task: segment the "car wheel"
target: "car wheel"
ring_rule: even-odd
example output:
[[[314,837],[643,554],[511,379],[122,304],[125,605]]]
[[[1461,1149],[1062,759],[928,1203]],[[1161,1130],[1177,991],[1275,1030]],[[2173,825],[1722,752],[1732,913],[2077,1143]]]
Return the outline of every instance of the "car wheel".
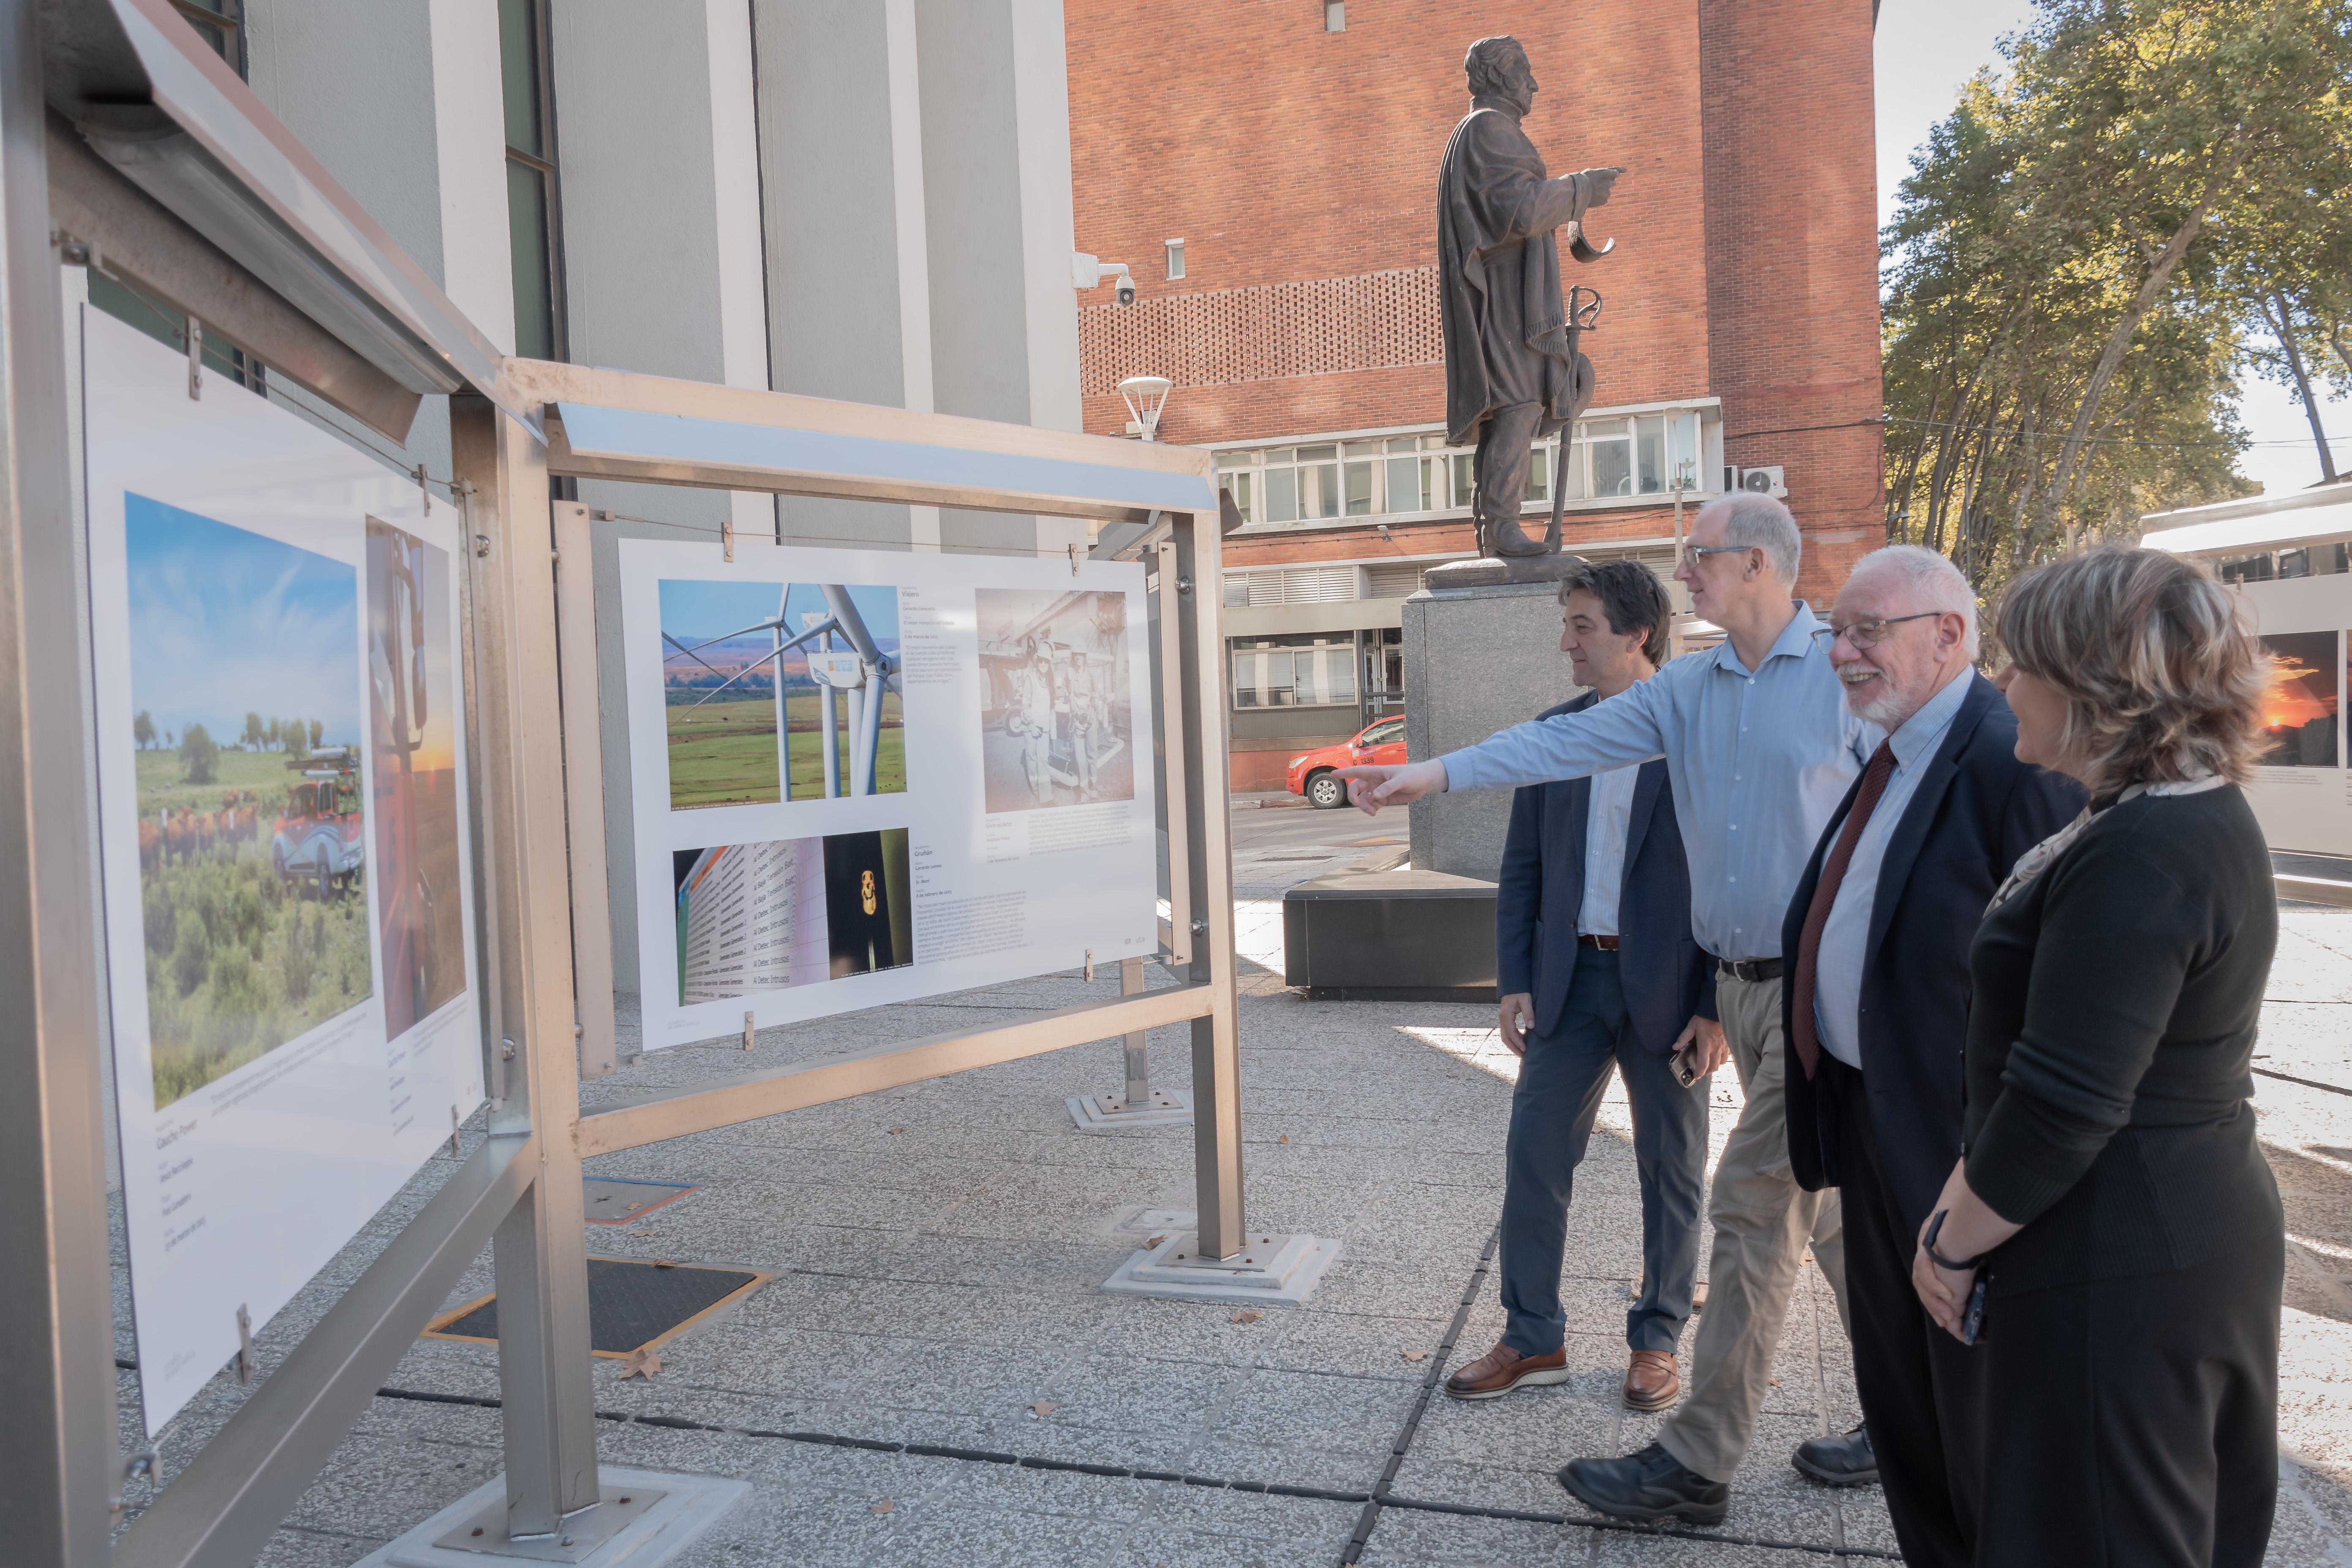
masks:
[[[1332,809],[1345,805],[1347,801],[1346,783],[1336,773],[1323,772],[1316,774],[1307,781],[1305,791],[1306,798],[1312,806],[1320,809]]]

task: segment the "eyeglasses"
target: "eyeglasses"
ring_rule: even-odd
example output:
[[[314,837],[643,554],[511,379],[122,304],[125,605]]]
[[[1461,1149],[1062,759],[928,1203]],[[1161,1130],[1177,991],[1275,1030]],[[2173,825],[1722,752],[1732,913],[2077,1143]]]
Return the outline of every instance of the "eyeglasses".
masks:
[[[1682,566],[1695,572],[1702,565],[1701,558],[1709,554],[1742,552],[1756,546],[1740,545],[1735,546],[1702,547],[1688,545],[1684,548],[1680,558]]]
[[[1842,636],[1858,651],[1866,651],[1879,645],[1887,636],[1887,628],[1904,622],[1940,616],[1946,611],[1929,611],[1899,616],[1853,622],[1844,626],[1822,626],[1815,628],[1811,635],[1826,647]]]

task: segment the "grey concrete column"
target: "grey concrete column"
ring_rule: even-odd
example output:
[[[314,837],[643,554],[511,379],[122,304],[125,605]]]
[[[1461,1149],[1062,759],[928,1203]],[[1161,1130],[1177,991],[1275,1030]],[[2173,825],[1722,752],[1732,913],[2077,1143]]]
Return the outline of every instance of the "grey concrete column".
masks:
[[[1061,0],[755,0],[772,352],[779,390],[1072,430],[1081,428],[1076,302],[1069,278],[1073,229],[1067,97]],[[919,549],[1054,549],[1086,538],[1082,525],[1065,520],[786,498],[782,506],[786,537],[812,542],[862,542]]]
[[[915,0],[751,0],[757,69],[772,383],[778,390],[928,412],[935,407]],[[783,538],[815,544],[856,543],[935,550],[940,542],[938,509],[788,496],[779,509]]]
[[[939,411],[1072,431],[1082,428],[1076,300],[1069,273],[1074,228],[1067,84],[1062,0],[916,0],[935,406]],[[1076,520],[950,511],[941,521],[945,546],[1056,549],[1087,537]]]
[[[741,0],[674,0],[653,25],[644,5],[625,0],[563,0],[550,10],[570,357],[576,362],[748,387],[769,385],[765,292],[761,280],[761,184],[750,12]],[[633,803],[628,767],[618,590],[617,542],[622,536],[713,542],[724,518],[746,539],[773,536],[775,500],[768,495],[581,480],[578,499],[607,518],[593,522],[607,838],[615,989],[638,990]]]
[[[302,0],[248,0],[245,8],[250,86],[265,103],[486,336],[504,349],[512,343],[513,310],[498,25],[495,6],[467,0],[411,0],[399,4],[323,7]],[[402,450],[320,402],[280,383],[271,394],[406,468],[422,460],[434,475],[446,476],[450,461],[446,399],[427,397]]]

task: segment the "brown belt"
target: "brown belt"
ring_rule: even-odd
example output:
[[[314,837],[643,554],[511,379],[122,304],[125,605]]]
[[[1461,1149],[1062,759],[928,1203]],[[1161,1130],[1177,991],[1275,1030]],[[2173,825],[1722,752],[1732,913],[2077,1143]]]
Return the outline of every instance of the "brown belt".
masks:
[[[1580,933],[1577,939],[1579,945],[1598,950],[1614,952],[1620,948],[1620,938],[1615,935],[1601,935]]]

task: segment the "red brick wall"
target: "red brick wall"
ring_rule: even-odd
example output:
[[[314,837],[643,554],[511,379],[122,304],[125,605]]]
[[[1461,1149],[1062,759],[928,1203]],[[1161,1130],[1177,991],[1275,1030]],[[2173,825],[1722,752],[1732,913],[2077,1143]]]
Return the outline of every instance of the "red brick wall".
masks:
[[[1629,169],[1595,231],[1619,237],[1620,253],[1570,278],[1601,289],[1609,302],[1593,346],[1602,403],[1632,403],[1705,393],[1706,297],[1697,0],[1601,0],[1570,8],[1537,0],[1498,0],[1475,6],[1428,0],[1358,0],[1345,33],[1325,34],[1317,0],[1205,0],[1176,9],[1145,0],[1066,0],[1077,247],[1129,264],[1145,297],[1434,265],[1436,170],[1448,133],[1468,108],[1460,59],[1482,33],[1512,32],[1528,48],[1542,88],[1526,126],[1555,174],[1606,163]],[[1441,420],[1443,373],[1425,365],[1179,391],[1171,400],[1162,438],[1197,442]],[[1116,395],[1087,399],[1087,428],[1116,434],[1128,417]],[[1187,278],[1164,280],[1164,241],[1186,239]],[[1158,373],[1138,364],[1116,374]],[[1108,302],[1108,289],[1080,305]]]
[[[1346,33],[1325,34],[1318,0],[1066,0],[1077,246],[1130,265],[1143,298],[1425,267],[1435,261],[1434,176],[1447,134],[1468,107],[1459,61],[1475,37],[1509,31],[1527,47],[1542,89],[1526,127],[1555,174],[1611,163],[1628,171],[1591,226],[1620,247],[1602,263],[1564,270],[1607,297],[1601,332],[1589,340],[1601,406],[1715,394],[1724,399],[1728,462],[1787,466],[1792,507],[1810,537],[1803,592],[1822,596],[1880,535],[1878,429],[1853,424],[1879,414],[1870,0],[1590,0],[1572,7],[1534,0],[1355,0]],[[1441,421],[1442,371],[1413,364],[1177,389],[1161,437],[1196,444]],[[1234,547],[1234,563],[1379,554],[1365,530]],[[1587,538],[1664,533],[1669,524],[1655,511],[1588,527]],[[1128,416],[1115,394],[1086,398],[1087,428],[1117,434]],[[1187,278],[1164,279],[1164,241],[1186,240]],[[1154,365],[1087,365],[1089,380],[1161,372]],[[1108,288],[1080,298],[1080,309],[1111,309]]]
[[[1809,598],[1833,595],[1855,558],[1884,542],[1882,428],[1872,423],[1883,413],[1877,294],[1870,0],[1700,0],[1700,49],[1706,153],[1706,243],[1711,390],[1723,398],[1727,463],[1787,466],[1790,505],[1808,538],[1801,590]]]

